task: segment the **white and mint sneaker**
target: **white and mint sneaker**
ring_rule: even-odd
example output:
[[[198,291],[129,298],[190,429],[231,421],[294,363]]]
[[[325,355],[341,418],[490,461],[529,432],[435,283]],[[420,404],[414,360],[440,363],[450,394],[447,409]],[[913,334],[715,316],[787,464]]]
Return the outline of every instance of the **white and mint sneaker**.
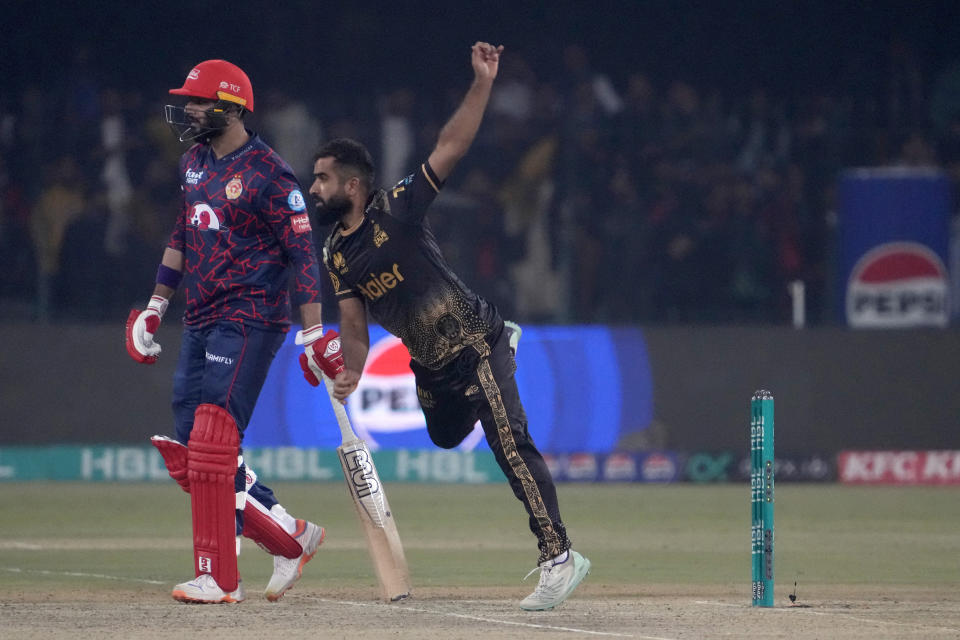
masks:
[[[521,608],[527,610],[549,610],[564,602],[589,572],[591,567],[590,561],[574,550],[570,549],[562,554],[544,562],[527,574],[527,578],[539,569],[541,575],[535,591],[520,603]]]
[[[237,590],[227,593],[221,589],[211,574],[202,574],[190,581],[176,585],[172,592],[172,597],[176,600],[186,603],[201,604],[230,603],[241,603],[245,598],[242,582],[238,582]]]
[[[294,538],[301,544],[302,552],[300,556],[290,559],[280,555],[273,556],[274,564],[274,571],[264,593],[268,601],[275,602],[283,596],[301,576],[304,565],[312,559],[325,536],[325,528],[304,520],[297,520]]]
[[[522,334],[522,329],[518,324],[512,321],[505,320],[504,323],[507,334],[509,347],[515,358],[516,356],[518,343]]]

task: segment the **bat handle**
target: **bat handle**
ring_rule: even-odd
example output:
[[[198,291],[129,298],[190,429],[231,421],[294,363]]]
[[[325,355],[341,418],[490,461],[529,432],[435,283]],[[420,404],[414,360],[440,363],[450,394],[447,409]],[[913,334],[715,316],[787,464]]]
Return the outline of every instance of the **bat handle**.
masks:
[[[359,439],[353,430],[344,405],[339,402],[333,395],[333,381],[325,375],[323,375],[324,383],[335,415],[341,432],[342,440],[345,443]]]

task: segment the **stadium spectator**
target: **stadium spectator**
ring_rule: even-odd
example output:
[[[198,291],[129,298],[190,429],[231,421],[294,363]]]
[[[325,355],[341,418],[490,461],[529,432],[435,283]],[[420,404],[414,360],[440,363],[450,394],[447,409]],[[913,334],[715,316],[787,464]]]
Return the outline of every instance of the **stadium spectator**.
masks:
[[[504,254],[487,276],[512,285],[511,305],[524,320],[549,322],[600,322],[615,316],[631,322],[726,322],[741,314],[742,302],[730,296],[728,276],[743,284],[767,279],[774,310],[769,322],[790,322],[788,310],[779,303],[786,277],[805,280],[809,322],[827,322],[831,274],[831,196],[842,167],[892,165],[944,167],[960,185],[960,63],[938,60],[905,29],[897,28],[862,51],[838,42],[824,41],[820,60],[836,60],[835,82],[815,84],[808,81],[818,68],[755,79],[744,69],[738,82],[712,77],[680,61],[612,57],[604,43],[534,46],[505,60],[500,83],[491,97],[490,120],[448,193],[465,195],[478,167],[504,210]],[[7,174],[6,198],[18,200],[17,211],[30,212],[44,187],[42,170],[63,155],[73,158],[90,201],[106,198],[115,220],[105,238],[108,248],[88,257],[103,269],[118,258],[134,270],[115,275],[134,282],[145,261],[132,262],[140,237],[156,243],[156,210],[165,210],[158,162],[174,163],[179,151],[168,136],[157,137],[162,118],[125,97],[121,112],[124,140],[142,140],[135,154],[110,142],[109,161],[94,154],[103,135],[119,132],[110,89],[122,89],[124,97],[142,92],[152,80],[140,77],[135,91],[106,79],[95,66],[96,49],[78,45],[55,82],[25,75],[15,90],[0,96],[0,137]],[[309,123],[323,122],[328,137],[375,137],[364,142],[381,150],[384,172],[391,173],[431,145],[458,95],[442,73],[423,86],[412,85],[400,69],[385,88],[363,89],[336,81],[322,90],[304,85],[295,94],[276,77],[270,90],[290,96],[273,106],[265,101],[261,119],[265,138],[299,165],[302,146],[317,137]],[[634,245],[635,254],[649,255],[650,297],[637,295],[632,309],[612,310],[608,292],[592,277],[622,239],[612,229],[643,229],[645,246]],[[789,240],[779,233],[772,263],[761,255],[738,257],[738,274],[727,273],[740,220],[779,219],[790,211]],[[36,307],[36,277],[13,267],[2,287],[5,294]],[[477,268],[472,246],[449,257],[463,273]],[[631,219],[612,211],[609,200],[627,196]],[[14,243],[10,264],[23,264],[24,243]],[[765,264],[775,265],[772,274],[746,273]],[[116,305],[101,307],[101,320],[115,316]],[[620,187],[627,174],[637,199]],[[6,212],[6,238],[17,229]],[[54,125],[61,114],[69,125],[60,133]],[[752,211],[729,212],[736,200]],[[723,51],[718,59],[738,60],[735,52]],[[455,244],[462,229],[453,229],[448,241]],[[595,225],[602,211],[614,217]],[[113,286],[120,297],[129,287]],[[118,70],[130,64],[117,59]]]
[[[47,171],[49,178],[32,210],[30,221],[34,249],[37,260],[36,271],[37,283],[36,316],[42,321],[50,320],[53,310],[53,292],[56,285],[55,280],[61,269],[61,253],[64,237],[71,221],[82,213],[88,203],[77,162],[72,156],[66,155],[59,158]],[[72,269],[75,265],[69,264],[65,268]]]
[[[321,137],[321,126],[314,114],[312,114],[307,104],[300,96],[294,97],[281,88],[275,88],[267,92],[264,104],[264,114],[261,119],[264,139],[290,164],[299,179],[305,180],[310,174],[314,141]]]

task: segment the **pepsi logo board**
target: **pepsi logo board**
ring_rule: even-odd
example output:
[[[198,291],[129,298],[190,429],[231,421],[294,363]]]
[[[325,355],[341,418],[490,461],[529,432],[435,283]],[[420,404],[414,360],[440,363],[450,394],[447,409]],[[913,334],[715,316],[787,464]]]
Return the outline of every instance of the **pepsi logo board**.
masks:
[[[389,335],[380,339],[371,346],[362,376],[352,401],[347,405],[351,420],[359,436],[366,440],[371,449],[381,448],[390,434],[425,429],[425,421],[417,397],[414,375],[409,366],[410,357],[408,351],[399,339]]]
[[[897,329],[943,327],[949,320],[947,263],[950,255],[950,222],[955,210],[952,181],[945,171],[931,167],[896,167],[853,168],[841,172],[837,186],[836,309],[842,320],[852,327]]]
[[[948,302],[949,282],[947,271],[941,259],[926,246],[913,242],[890,242],[874,247],[858,260],[850,274],[847,289],[846,307],[847,321],[851,327],[862,328],[947,327],[949,320],[949,306]]]
[[[382,448],[429,447],[430,443],[426,435],[426,424],[417,394],[417,388],[414,375],[409,365],[410,354],[399,338],[386,334],[371,346],[362,376],[352,400],[347,405],[351,421],[359,436],[366,441],[372,451]],[[458,448],[468,450],[474,449],[484,436],[478,422],[473,431]]]

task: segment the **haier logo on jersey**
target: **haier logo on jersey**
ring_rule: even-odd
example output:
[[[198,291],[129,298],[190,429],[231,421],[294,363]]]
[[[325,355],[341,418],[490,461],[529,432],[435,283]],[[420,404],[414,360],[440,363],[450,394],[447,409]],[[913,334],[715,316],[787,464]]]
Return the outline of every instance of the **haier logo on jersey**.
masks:
[[[191,208],[188,214],[188,220],[190,225],[202,230],[210,229],[217,230],[221,230],[221,220],[218,213],[209,205],[205,203],[196,203]]]
[[[400,272],[398,264],[394,263],[392,266],[392,272],[383,272],[378,275],[370,272],[370,278],[367,282],[358,284],[358,288],[370,301],[374,301],[380,298],[398,285],[404,278]]]
[[[371,449],[386,448],[428,448],[432,445],[426,432],[426,423],[420,403],[414,375],[409,366],[410,358],[408,351],[399,339],[388,334],[371,346],[365,367],[356,391],[347,406],[352,422],[360,437],[366,440]],[[483,437],[482,428],[476,427],[460,446],[460,450],[472,450]],[[436,401],[431,397],[425,404],[429,406]]]
[[[854,266],[848,282],[846,301],[846,311],[849,324],[854,327],[863,328],[944,327],[948,325],[948,279],[946,270],[940,258],[926,246],[911,242],[894,242],[879,246],[866,253]]]

